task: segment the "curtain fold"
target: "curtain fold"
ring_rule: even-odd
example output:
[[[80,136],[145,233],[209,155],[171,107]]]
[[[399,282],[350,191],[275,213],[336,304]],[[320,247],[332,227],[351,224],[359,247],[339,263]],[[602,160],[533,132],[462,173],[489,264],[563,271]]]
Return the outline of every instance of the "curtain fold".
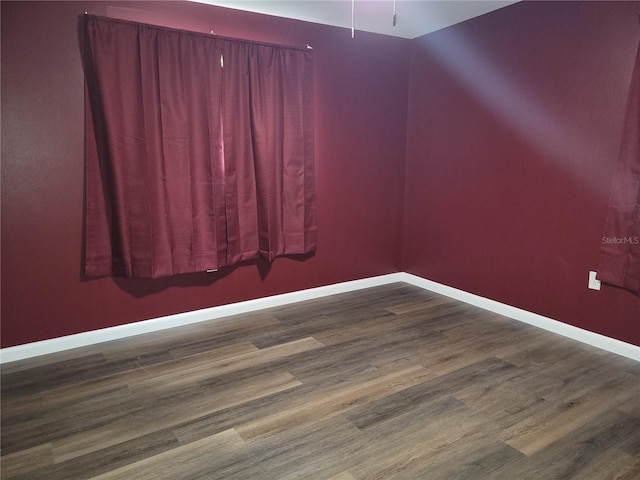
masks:
[[[256,173],[259,228],[259,254],[270,261],[289,250],[304,251],[308,249],[309,236],[313,237],[315,232],[305,230],[305,205],[308,201],[305,194],[305,165],[312,165],[310,147],[305,141],[305,130],[312,131],[312,118],[306,114],[310,109],[305,104],[304,85],[312,83],[310,66],[298,61],[294,51],[278,49],[269,46],[253,45],[249,54],[250,68],[249,87],[252,94],[251,122],[254,135],[254,164]],[[275,175],[267,174],[271,169],[275,169]],[[280,159],[275,164],[271,159]]]
[[[315,248],[315,194],[313,180],[313,77],[310,53],[300,50],[246,42],[87,15],[87,77],[85,253],[85,275],[90,276],[158,277],[216,269],[261,255],[271,261],[277,256],[307,253]]]
[[[640,44],[636,56],[631,85],[629,92],[626,116],[616,172],[613,180],[597,272],[597,278],[603,282],[629,290],[640,295]]]

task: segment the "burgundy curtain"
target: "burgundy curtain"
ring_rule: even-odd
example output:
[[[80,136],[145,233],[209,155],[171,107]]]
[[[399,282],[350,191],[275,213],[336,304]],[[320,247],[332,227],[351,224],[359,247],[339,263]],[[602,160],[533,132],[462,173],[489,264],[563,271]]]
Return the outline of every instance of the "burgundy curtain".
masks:
[[[87,46],[86,65],[87,90],[86,151],[85,272],[87,276],[157,277],[214,269],[261,256],[271,261],[277,256],[312,252],[316,245],[313,126],[313,73],[309,51],[241,41],[88,15],[86,21]]]
[[[628,100],[627,111],[617,167],[613,182],[597,272],[597,278],[603,282],[625,288],[640,295],[640,45],[637,52]]]

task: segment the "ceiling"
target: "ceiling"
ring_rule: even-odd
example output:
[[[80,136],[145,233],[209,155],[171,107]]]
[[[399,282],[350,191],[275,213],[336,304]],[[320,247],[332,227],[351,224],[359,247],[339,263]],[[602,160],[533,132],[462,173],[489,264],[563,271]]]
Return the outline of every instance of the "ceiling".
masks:
[[[396,26],[393,25],[394,0],[353,0],[319,0],[193,0],[203,3],[323,24],[347,28],[351,29],[353,5],[355,31],[364,31],[412,39],[423,35],[515,3],[518,0],[396,0]]]

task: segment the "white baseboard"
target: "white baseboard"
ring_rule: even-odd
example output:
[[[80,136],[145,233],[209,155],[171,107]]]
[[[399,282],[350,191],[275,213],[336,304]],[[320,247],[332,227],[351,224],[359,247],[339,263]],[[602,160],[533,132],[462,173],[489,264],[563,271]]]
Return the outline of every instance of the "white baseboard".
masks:
[[[395,273],[380,276],[345,282],[261,298],[236,303],[197,310],[96,330],[0,349],[0,364],[23,360],[30,358],[133,336],[225,317],[322,297],[402,281],[402,274]]]
[[[205,321],[220,319],[225,317],[332,295],[398,282],[404,282],[535,326],[640,362],[640,347],[585,330],[524,310],[425,279],[411,274],[401,272],[314,288],[188,312],[51,339],[0,349],[0,364],[23,360],[38,356],[123,338]]]
[[[634,360],[640,361],[640,347],[615,339],[583,329],[537,314],[445,285],[425,279],[421,277],[406,273],[401,273],[402,281],[427,290],[450,297],[481,308],[543,329]]]

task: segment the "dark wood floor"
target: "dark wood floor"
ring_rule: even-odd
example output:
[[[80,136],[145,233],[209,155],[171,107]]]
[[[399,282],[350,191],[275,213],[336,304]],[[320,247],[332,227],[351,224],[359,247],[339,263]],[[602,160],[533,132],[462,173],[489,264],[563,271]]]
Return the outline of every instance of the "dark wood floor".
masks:
[[[405,284],[394,284],[235,317],[147,335],[2,366],[2,479],[195,479],[322,480],[425,479],[588,480],[640,478],[640,364]]]

